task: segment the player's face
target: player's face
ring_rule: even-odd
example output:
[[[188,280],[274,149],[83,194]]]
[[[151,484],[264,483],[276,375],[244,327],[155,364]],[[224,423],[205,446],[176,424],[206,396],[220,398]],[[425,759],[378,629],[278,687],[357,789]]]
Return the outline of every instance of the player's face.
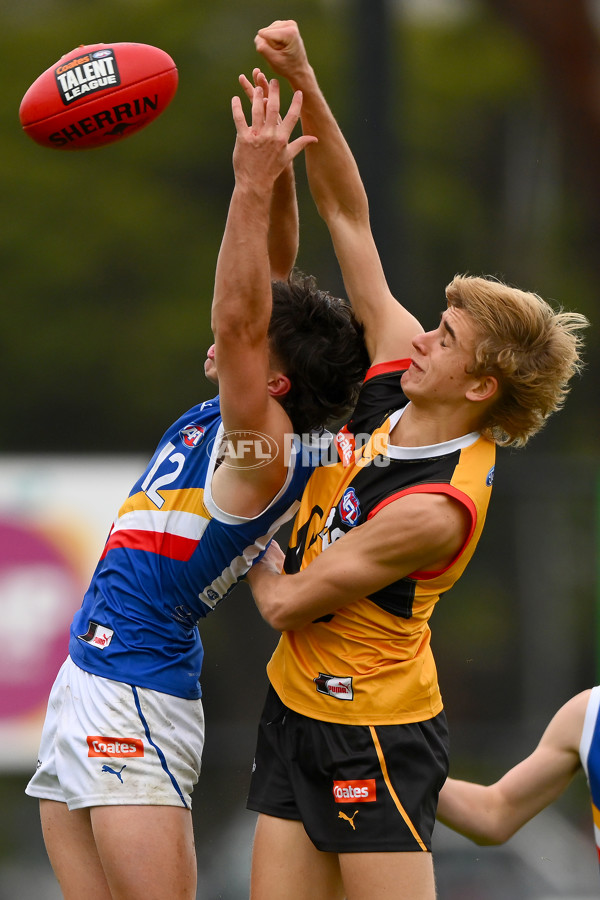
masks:
[[[439,326],[435,330],[418,335],[413,341],[413,352],[409,369],[402,376],[402,386],[409,399],[419,402],[459,402],[476,380],[466,371],[472,366],[477,338],[475,324],[465,311],[451,306],[444,311]]]
[[[207,357],[204,366],[205,377],[214,384],[218,384],[218,377],[215,359],[215,346],[213,343],[207,352]]]

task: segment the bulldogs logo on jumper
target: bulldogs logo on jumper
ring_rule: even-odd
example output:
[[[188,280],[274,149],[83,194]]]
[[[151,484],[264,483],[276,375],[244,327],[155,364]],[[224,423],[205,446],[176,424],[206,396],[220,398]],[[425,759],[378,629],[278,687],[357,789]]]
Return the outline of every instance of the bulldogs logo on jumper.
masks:
[[[180,430],[180,435],[183,443],[188,447],[192,448],[197,446],[201,441],[205,432],[204,426],[191,423]]]
[[[78,57],[57,66],[55,70],[56,83],[62,102],[66,106],[83,97],[121,84],[120,75],[113,49],[108,48]]]
[[[344,493],[340,502],[339,507],[340,515],[343,522],[350,527],[354,527],[357,523],[361,511],[359,501],[354,488],[348,487]]]

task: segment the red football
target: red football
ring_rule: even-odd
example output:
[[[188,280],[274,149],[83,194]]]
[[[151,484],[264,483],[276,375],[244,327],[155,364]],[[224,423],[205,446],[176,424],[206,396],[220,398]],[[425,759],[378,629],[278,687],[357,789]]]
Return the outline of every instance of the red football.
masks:
[[[19,115],[24,131],[35,141],[44,146],[66,150],[88,149],[109,144],[133,134],[149,124],[161,114],[171,101],[177,89],[178,73],[173,59],[163,50],[146,44],[123,42],[110,44],[100,43],[78,47],[66,54],[38,77],[25,94],[20,105]]]

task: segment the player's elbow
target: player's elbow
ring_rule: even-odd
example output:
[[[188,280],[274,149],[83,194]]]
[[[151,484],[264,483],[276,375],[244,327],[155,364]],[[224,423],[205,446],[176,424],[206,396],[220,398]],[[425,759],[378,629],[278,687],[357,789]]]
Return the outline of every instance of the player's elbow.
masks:
[[[257,605],[263,619],[274,629],[279,632],[299,630],[311,621],[311,617],[294,607],[292,600],[281,593],[275,598],[270,598],[268,602],[261,602],[257,599]]]
[[[492,832],[489,833],[476,835],[471,837],[474,843],[480,846],[498,846],[504,844],[511,836],[511,834],[507,834]]]
[[[262,608],[260,611],[263,618],[274,630],[280,632],[296,630],[300,625],[298,617],[285,608],[281,603],[271,604],[268,608]]]
[[[511,823],[500,819],[490,819],[483,824],[474,832],[468,835],[473,842],[480,846],[498,846],[507,842],[514,834],[517,829],[511,826]]]

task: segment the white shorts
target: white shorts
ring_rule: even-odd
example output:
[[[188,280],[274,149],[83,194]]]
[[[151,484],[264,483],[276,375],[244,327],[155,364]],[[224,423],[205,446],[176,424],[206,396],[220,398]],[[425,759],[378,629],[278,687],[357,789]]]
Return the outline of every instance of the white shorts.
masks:
[[[103,678],[83,671],[68,657],[57,676],[50,695],[41,740],[37,769],[25,790],[28,795],[67,803],[69,809],[110,805],[163,805],[191,807],[191,793],[199,777],[204,739],[204,718],[201,700],[189,700]]]

